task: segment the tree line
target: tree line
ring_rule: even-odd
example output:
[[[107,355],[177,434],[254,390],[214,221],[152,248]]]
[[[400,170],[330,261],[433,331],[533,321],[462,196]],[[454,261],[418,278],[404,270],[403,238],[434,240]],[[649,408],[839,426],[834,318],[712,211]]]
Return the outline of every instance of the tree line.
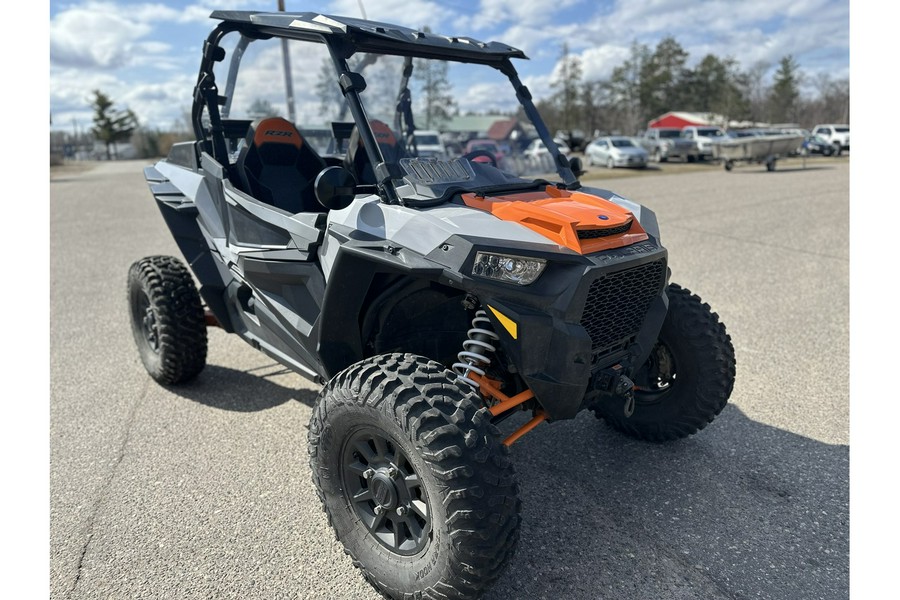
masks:
[[[571,53],[567,44],[563,44],[557,69],[551,83],[552,94],[536,104],[551,130],[571,131],[579,129],[590,134],[595,131],[618,132],[630,135],[644,129],[649,121],[669,111],[680,111],[718,114],[730,121],[793,123],[806,127],[825,122],[847,123],[849,119],[849,79],[837,79],[825,73],[812,79],[805,75],[792,55],[786,55],[779,62],[771,85],[764,80],[770,65],[761,62],[748,69],[742,69],[736,59],[707,54],[693,67],[688,67],[689,53],[672,37],[666,37],[653,48],[645,44],[632,43],[628,58],[614,69],[607,79],[590,80],[584,79],[582,59]],[[811,97],[800,92],[805,83],[815,90]]]

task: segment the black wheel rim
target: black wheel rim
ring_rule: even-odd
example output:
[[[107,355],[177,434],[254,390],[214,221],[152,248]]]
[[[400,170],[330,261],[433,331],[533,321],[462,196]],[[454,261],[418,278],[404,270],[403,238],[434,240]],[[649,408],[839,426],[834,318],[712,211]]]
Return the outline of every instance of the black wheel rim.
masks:
[[[140,293],[135,300],[134,311],[134,318],[138,324],[144,340],[150,349],[158,354],[160,341],[159,326],[155,312],[151,306],[150,301],[146,293]]]
[[[347,440],[342,451],[341,468],[344,491],[348,503],[372,536],[386,548],[399,555],[413,555],[422,551],[431,539],[431,521],[427,496],[423,483],[407,456],[396,442],[381,432],[370,428],[356,430]]]
[[[635,402],[641,404],[655,404],[663,401],[677,383],[677,369],[673,353],[664,342],[658,341],[647,360],[635,376]]]

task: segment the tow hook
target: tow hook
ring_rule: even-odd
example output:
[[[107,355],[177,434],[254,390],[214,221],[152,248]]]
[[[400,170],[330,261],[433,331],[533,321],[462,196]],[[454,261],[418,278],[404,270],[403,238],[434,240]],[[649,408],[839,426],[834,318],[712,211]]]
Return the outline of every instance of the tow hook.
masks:
[[[595,375],[592,386],[595,392],[599,395],[607,395],[616,396],[625,400],[623,411],[626,418],[633,416],[635,406],[634,389],[634,383],[625,373],[625,368],[621,364],[605,369],[600,371]]]
[[[616,394],[625,397],[624,412],[625,417],[629,418],[633,415],[635,406],[634,388],[634,384],[632,380],[623,374],[620,378],[616,388]]]

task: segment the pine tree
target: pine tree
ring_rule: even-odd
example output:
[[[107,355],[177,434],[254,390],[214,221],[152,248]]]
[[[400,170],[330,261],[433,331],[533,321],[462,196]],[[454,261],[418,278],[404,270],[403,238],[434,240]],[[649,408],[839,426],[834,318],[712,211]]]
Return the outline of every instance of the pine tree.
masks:
[[[113,153],[117,154],[115,143],[127,139],[138,126],[138,119],[130,109],[118,110],[113,109],[113,102],[105,93],[95,89],[92,104],[94,111],[93,121],[95,125],[92,129],[95,138],[104,142],[106,146],[106,155],[108,160],[112,159]]]
[[[781,59],[769,97],[770,119],[774,122],[797,122],[799,116],[798,112],[799,104],[799,84],[800,78],[799,67],[791,55],[787,55]]]

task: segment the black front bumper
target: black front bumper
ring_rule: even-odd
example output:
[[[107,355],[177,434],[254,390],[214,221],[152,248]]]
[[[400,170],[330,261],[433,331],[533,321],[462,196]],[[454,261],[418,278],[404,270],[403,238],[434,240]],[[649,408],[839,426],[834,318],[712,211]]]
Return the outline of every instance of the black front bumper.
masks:
[[[585,257],[587,264],[561,266],[541,276],[547,280],[522,288],[495,295],[482,289],[479,296],[500,338],[504,350],[550,419],[572,419],[584,406],[584,397],[593,376],[600,371],[615,364],[625,365],[627,374],[645,361],[655,342],[665,316],[668,303],[664,292],[668,278],[667,251],[650,240],[638,244]],[[512,331],[498,318],[495,310],[517,325]],[[551,290],[561,286],[558,294],[550,299],[535,292]],[[543,297],[547,302],[543,304],[534,300]]]

